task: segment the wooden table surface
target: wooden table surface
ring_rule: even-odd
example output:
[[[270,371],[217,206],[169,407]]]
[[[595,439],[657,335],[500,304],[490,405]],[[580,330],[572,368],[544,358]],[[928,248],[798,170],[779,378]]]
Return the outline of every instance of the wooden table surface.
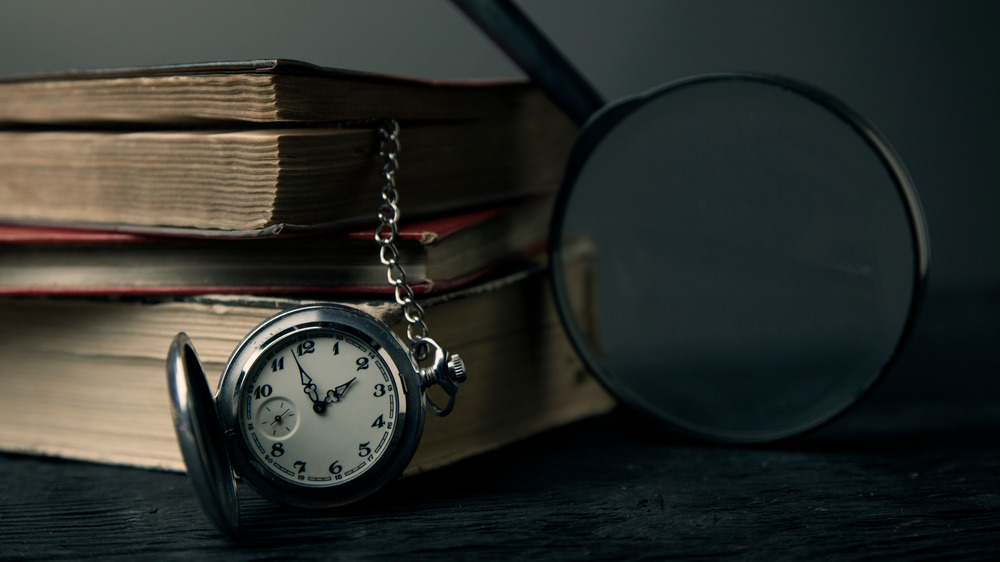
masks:
[[[836,422],[803,438],[766,446],[732,447],[695,443],[659,432],[635,433],[636,420],[628,412],[618,412],[560,429],[445,469],[398,482],[363,506],[321,516],[279,508],[257,498],[244,498],[242,507],[253,532],[238,544],[216,533],[203,515],[184,475],[0,454],[0,559],[156,558],[235,559],[291,558],[348,559],[520,558],[549,559],[717,558],[920,559],[1000,559],[1000,354],[1000,295],[932,296],[898,365],[861,405]]]

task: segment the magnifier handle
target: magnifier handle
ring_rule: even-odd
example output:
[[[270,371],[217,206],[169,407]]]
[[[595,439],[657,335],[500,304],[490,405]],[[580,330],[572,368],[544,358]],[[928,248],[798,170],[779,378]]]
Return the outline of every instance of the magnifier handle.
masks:
[[[557,106],[578,125],[582,125],[590,116],[605,105],[603,97],[556,48],[514,3],[509,0],[451,0],[462,11],[539,86],[544,90]]]

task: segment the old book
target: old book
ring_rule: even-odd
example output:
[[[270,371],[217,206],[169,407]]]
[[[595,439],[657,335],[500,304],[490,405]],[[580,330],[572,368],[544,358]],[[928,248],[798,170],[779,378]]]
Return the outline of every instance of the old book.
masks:
[[[376,123],[393,118],[402,124],[399,185],[404,213],[414,216],[490,204],[552,191],[557,187],[576,129],[539,91],[524,83],[456,83],[428,82],[323,69],[299,63],[262,61],[99,72],[0,80],[0,221],[128,225],[141,229],[164,227],[227,232],[255,231],[285,225],[323,226],[371,222],[382,181]]]
[[[0,79],[0,124],[89,125],[107,123],[211,124],[220,121],[296,124],[353,121],[374,118],[393,118],[406,121],[456,121],[487,118],[502,119],[527,111],[547,111],[541,94],[525,81],[453,81],[425,80],[321,67],[298,61],[279,59],[264,59],[130,68],[117,68],[17,76]]]
[[[300,302],[248,297],[220,296],[162,302],[65,298],[0,298],[4,321],[0,325],[0,355],[11,359],[0,364],[0,409],[11,423],[0,424],[0,450],[172,470],[184,469],[169,414],[164,358],[172,337],[181,330],[190,335],[211,378],[219,377],[230,352],[251,328],[276,311]],[[493,282],[426,301],[426,318],[435,338],[463,356],[470,375],[459,391],[457,406],[449,418],[428,417],[422,443],[406,473],[425,471],[613,407],[613,401],[585,371],[563,333],[552,304],[543,268],[533,268]],[[396,328],[403,328],[398,307],[381,302],[353,302]],[[589,269],[582,260],[577,282],[585,283]]]
[[[215,293],[242,294],[352,294],[392,293],[393,287],[387,283],[385,266],[380,263],[373,228],[349,232],[307,233],[283,232],[272,236],[243,239],[143,235],[123,232],[30,227],[0,224],[0,295],[181,295]],[[400,261],[415,292],[423,294],[451,290],[513,265],[541,247],[546,239],[552,200],[543,198],[506,206],[417,221],[402,221],[397,239]]]

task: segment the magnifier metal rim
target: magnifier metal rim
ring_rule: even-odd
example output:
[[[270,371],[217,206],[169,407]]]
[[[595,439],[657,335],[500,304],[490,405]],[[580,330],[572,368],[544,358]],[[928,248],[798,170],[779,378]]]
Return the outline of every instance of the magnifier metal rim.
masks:
[[[929,262],[929,243],[926,223],[916,191],[909,176],[895,152],[874,126],[841,101],[812,85],[775,75],[739,73],[720,73],[696,76],[669,83],[645,93],[613,103],[591,116],[583,126],[571,153],[564,178],[557,196],[550,229],[549,257],[552,289],[558,311],[570,340],[585,364],[603,385],[622,402],[670,430],[712,441],[735,443],[754,443],[774,441],[802,434],[826,424],[841,416],[869,392],[896,361],[903,346],[911,334],[926,287]],[[904,325],[892,354],[862,393],[841,409],[809,421],[778,429],[759,431],[723,430],[707,427],[684,420],[649,404],[614,375],[605,369],[591,348],[586,335],[577,323],[568,294],[567,282],[562,264],[563,229],[574,186],[582,169],[603,138],[635,109],[650,99],[689,87],[720,81],[739,81],[761,83],[799,94],[834,115],[853,129],[875,152],[892,179],[905,208],[910,229],[910,239],[915,256],[911,302]]]

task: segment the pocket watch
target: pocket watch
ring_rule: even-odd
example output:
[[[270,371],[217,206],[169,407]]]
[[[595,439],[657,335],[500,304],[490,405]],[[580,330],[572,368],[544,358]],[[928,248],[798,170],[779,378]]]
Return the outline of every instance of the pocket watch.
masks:
[[[380,155],[386,160],[382,171],[386,179],[375,238],[381,248],[380,257],[406,319],[408,346],[379,320],[353,307],[320,303],[293,308],[272,316],[251,331],[230,356],[214,399],[192,342],[184,332],[176,336],[168,353],[167,368],[173,419],[190,480],[209,519],[225,534],[236,535],[240,523],[235,479],[244,481],[264,497],[286,505],[309,508],[332,508],[362,499],[397,477],[410,461],[420,441],[426,408],[436,415],[447,415],[453,407],[458,383],[465,380],[464,364],[429,337],[421,308],[405,279],[394,244],[399,213],[395,180],[399,148],[397,123],[380,126]],[[436,383],[448,394],[448,402],[441,407],[427,397],[425,390]],[[430,359],[429,367],[418,366]]]

